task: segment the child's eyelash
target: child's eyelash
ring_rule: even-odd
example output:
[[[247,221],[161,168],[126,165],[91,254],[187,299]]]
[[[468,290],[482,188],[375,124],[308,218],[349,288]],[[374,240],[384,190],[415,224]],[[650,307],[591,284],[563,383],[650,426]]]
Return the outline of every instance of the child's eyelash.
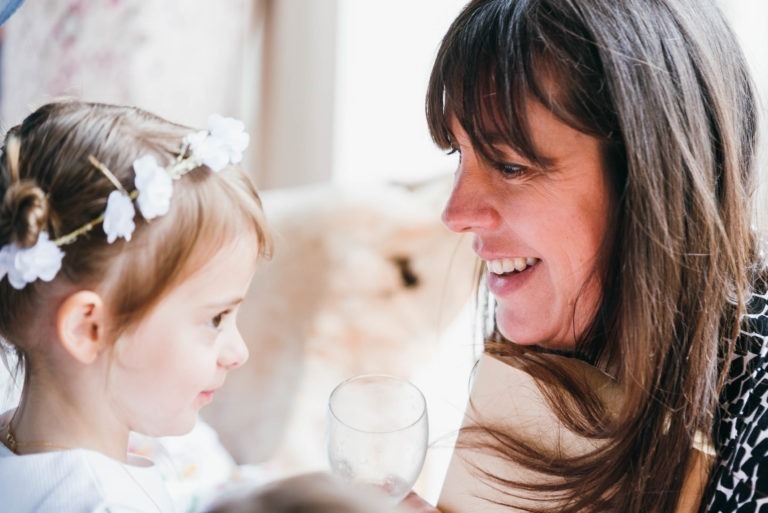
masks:
[[[208,321],[208,325],[217,331],[220,331],[222,322],[229,312],[229,310],[219,313]]]

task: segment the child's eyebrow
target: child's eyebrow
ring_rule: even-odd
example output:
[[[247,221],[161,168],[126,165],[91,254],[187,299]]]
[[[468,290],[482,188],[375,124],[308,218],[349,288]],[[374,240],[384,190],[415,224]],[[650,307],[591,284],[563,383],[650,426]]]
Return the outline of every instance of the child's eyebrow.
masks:
[[[213,303],[209,303],[206,308],[215,309],[220,309],[232,307],[236,306],[241,303],[245,299],[242,297],[237,297],[229,300],[225,300]]]

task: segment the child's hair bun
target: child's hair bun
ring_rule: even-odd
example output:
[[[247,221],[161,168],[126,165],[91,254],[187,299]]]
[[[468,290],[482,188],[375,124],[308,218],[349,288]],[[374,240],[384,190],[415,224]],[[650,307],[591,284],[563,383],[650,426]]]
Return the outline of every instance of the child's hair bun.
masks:
[[[49,203],[45,192],[33,182],[28,180],[24,180],[10,185],[6,191],[2,205],[2,217],[7,226],[6,230],[9,232],[10,242],[14,242],[21,247],[29,247],[35,244],[41,231],[45,231],[48,221]]]

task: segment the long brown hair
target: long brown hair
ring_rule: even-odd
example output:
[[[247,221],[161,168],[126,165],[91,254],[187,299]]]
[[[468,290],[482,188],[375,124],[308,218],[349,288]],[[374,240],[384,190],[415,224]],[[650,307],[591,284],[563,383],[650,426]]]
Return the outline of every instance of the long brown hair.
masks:
[[[587,457],[570,458],[539,454],[509,433],[494,433],[492,446],[512,460],[561,479],[562,511],[674,511],[696,431],[712,432],[714,415],[750,291],[750,269],[755,256],[755,237],[750,228],[757,118],[753,86],[737,41],[714,4],[705,0],[474,0],[468,4],[446,33],[431,73],[426,108],[432,138],[442,149],[452,147],[451,118],[458,120],[481,155],[494,156],[492,132],[533,163],[543,160],[531,140],[525,105],[530,98],[541,103],[566,124],[602,141],[616,203],[610,233],[606,234],[604,266],[597,271],[603,284],[601,302],[591,325],[578,339],[574,355],[612,374],[623,388],[624,404],[618,416],[607,418],[584,386],[572,381],[566,369],[549,364],[535,351],[522,350],[493,329],[485,350],[514,357],[534,376],[563,423],[582,435],[607,441]]]
[[[216,174],[200,166],[175,182],[169,213],[147,223],[137,210],[136,228],[130,241],[120,239],[109,245],[101,224],[62,248],[65,254],[60,271],[52,282],[35,281],[16,291],[5,278],[0,281],[0,334],[18,353],[20,366],[24,367],[34,339],[28,331],[51,306],[52,290],[90,288],[103,294],[111,315],[110,336],[114,338],[137,322],[174,286],[195,270],[241,232],[249,230],[257,236],[259,257],[270,256],[271,240],[258,194],[244,171],[236,166],[229,166]],[[161,165],[169,165],[182,151],[182,139],[192,130],[133,107],[70,101],[45,104],[7,132],[0,162],[0,247],[10,243],[23,247],[33,246],[43,230],[54,239],[77,229],[99,217],[105,210],[107,199],[115,187],[88,159],[93,156],[107,167],[129,192],[134,189],[133,160],[145,155],[153,155]]]

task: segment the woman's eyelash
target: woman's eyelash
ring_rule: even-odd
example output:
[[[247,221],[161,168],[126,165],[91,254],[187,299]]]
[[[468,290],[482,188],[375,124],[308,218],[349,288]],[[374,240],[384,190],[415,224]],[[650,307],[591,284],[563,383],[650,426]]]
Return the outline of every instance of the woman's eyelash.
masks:
[[[519,178],[527,174],[530,170],[530,168],[522,164],[497,162],[492,166],[499,171],[505,178]],[[446,151],[446,155],[458,154],[461,160],[461,150],[455,146],[451,146],[449,150]]]
[[[505,177],[508,178],[516,178],[521,177],[528,173],[531,170],[528,167],[520,164],[498,163],[493,166]]]

